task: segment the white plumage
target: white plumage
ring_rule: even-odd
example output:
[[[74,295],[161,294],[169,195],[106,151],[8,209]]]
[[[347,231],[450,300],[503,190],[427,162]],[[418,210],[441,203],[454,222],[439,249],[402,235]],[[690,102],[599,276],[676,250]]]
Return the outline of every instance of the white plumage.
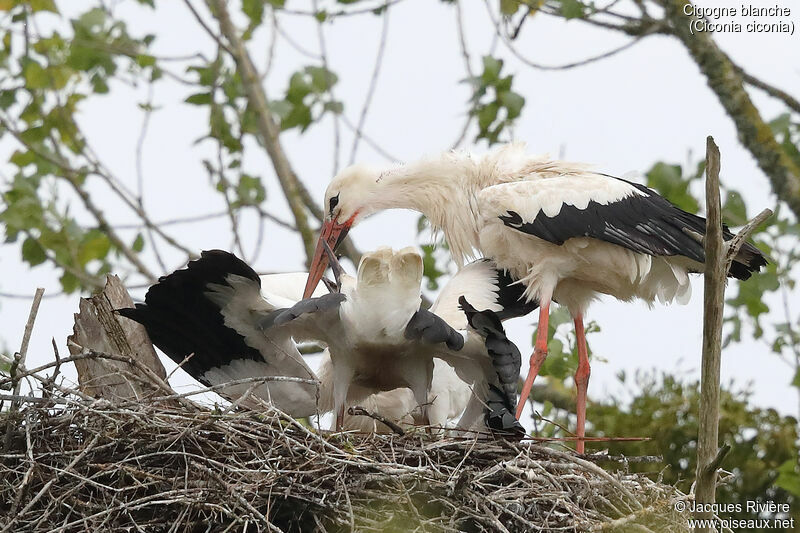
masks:
[[[641,299],[647,302],[687,301],[690,295],[689,273],[703,270],[704,255],[701,240],[705,230],[705,220],[680,210],[646,187],[590,170],[588,166],[527,154],[524,144],[514,142],[481,156],[452,152],[384,170],[359,165],[343,170],[330,184],[325,195],[326,216],[305,292],[314,289],[324,269],[323,241],[334,248],[352,226],[375,212],[392,208],[414,209],[424,214],[435,228],[443,231],[454,260],[460,265],[476,255],[490,258],[524,285],[527,300],[541,303],[538,339],[517,411],[519,417],[535,377],[546,354],[547,321],[551,300],[567,307],[574,318],[578,338],[579,366],[575,376],[578,392],[578,437],[584,434],[586,388],[590,371],[583,329],[583,315],[591,300],[604,293],[622,300]],[[760,252],[751,245],[744,246],[732,265],[731,275],[744,280],[766,262]],[[583,452],[583,442],[578,440],[578,450]]]
[[[244,405],[255,406],[265,400],[297,418],[335,410],[339,416],[339,426],[375,430],[375,424],[368,418],[343,419],[343,406],[359,404],[397,421],[426,420],[434,427],[446,427],[461,415],[471,396],[470,386],[456,376],[456,371],[442,360],[457,353],[451,360],[477,391],[487,391],[487,383],[498,381],[480,338],[465,331],[459,332],[433,313],[420,310],[421,257],[411,248],[398,251],[383,249],[363,255],[356,278],[341,275],[341,294],[329,294],[321,287],[310,299],[299,301],[306,273],[258,276],[250,267],[228,252],[211,251],[161,280],[148,291],[145,303],[118,312],[144,324],[157,346],[198,380],[207,385],[220,385],[241,379],[268,376],[317,379],[297,349],[296,340],[322,341],[334,356],[324,361],[319,375],[320,387],[295,382],[246,383],[224,387],[219,393]],[[435,306],[460,330],[468,329],[464,314],[458,307],[458,295],[466,294],[482,307],[512,316],[520,311],[497,304],[510,292],[520,293],[488,262],[479,262],[466,268],[447,284]],[[466,337],[469,350],[458,351]]]

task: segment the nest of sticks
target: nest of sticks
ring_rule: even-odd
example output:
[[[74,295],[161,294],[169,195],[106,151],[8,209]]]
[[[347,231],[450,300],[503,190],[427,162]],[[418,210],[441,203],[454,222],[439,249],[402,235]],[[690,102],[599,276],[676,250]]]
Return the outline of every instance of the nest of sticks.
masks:
[[[55,362],[28,370],[23,367],[26,339],[7,377],[0,377],[0,388],[13,394],[0,393],[0,533],[98,531],[174,532],[283,531],[583,531],[688,532],[687,515],[675,512],[676,502],[691,498],[673,487],[626,470],[626,462],[635,459],[597,455],[578,456],[555,443],[507,441],[484,433],[461,438],[439,438],[422,428],[387,435],[324,432],[269,406],[257,409],[241,409],[253,388],[265,380],[297,380],[289,377],[246,378],[252,388],[230,406],[211,409],[189,400],[192,394],[219,390],[219,386],[178,394],[169,387],[166,375],[145,333],[133,322],[118,323],[112,309],[133,305],[118,279],[111,276],[103,294],[82,300],[73,335],[68,340],[70,356],[60,358],[54,341]],[[62,363],[77,366],[80,388],[68,388],[58,377]],[[22,379],[39,389],[39,395],[20,395]],[[24,337],[28,340],[38,305],[35,300]]]
[[[324,434],[276,410],[212,410],[187,402],[145,401],[120,405],[63,391],[24,402],[21,410],[0,414],[0,429],[7,429],[0,459],[0,531],[421,531],[689,531],[685,517],[673,511],[675,502],[688,497],[643,475],[626,473],[621,462],[611,472],[597,465],[597,458],[579,456],[539,444],[481,438],[437,439],[424,432],[402,435]]]

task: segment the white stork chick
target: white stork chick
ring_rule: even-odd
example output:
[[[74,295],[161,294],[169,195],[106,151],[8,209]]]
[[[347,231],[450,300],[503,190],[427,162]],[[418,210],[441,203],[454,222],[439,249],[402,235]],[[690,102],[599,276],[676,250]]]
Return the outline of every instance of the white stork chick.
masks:
[[[387,247],[363,255],[359,265],[356,279],[342,278],[341,292],[301,301],[291,308],[273,311],[259,319],[259,326],[268,334],[287,329],[296,340],[320,340],[328,346],[332,363],[333,399],[337,430],[343,427],[345,404],[363,399],[353,398],[349,391],[353,384],[361,391],[372,393],[406,387],[412,390],[416,404],[421,406],[422,419],[427,422],[428,393],[432,381],[434,348],[441,344],[444,350],[458,351],[464,344],[464,337],[434,314],[420,309],[423,265],[421,256],[411,247],[395,252]],[[406,334],[409,328],[416,334],[411,338]]]
[[[578,341],[579,363],[574,379],[577,387],[577,436],[584,437],[586,392],[590,371],[582,319],[589,303],[603,293],[625,301],[637,298],[649,302],[687,301],[690,294],[689,273],[703,271],[705,257],[701,240],[705,232],[705,220],[679,209],[647,187],[590,170],[586,165],[557,161],[545,156],[528,155],[524,144],[514,142],[479,157],[453,151],[412,163],[385,169],[360,166],[349,167],[336,176],[327,188],[323,204],[326,214],[305,292],[310,293],[321,278],[327,260],[323,242],[335,249],[353,225],[381,210],[396,208],[417,210],[426,216],[434,227],[443,231],[453,257],[460,266],[472,255],[486,256],[525,285],[527,299],[540,301],[537,341],[517,409],[518,418],[540,367],[546,356],[549,308],[552,300],[568,308],[574,320]],[[752,244],[745,244],[734,259],[728,275],[744,280],[766,263],[764,256]],[[578,439],[577,450],[583,453],[584,443]],[[725,228],[725,239],[733,238]]]
[[[435,358],[431,386],[428,393],[429,401],[427,412],[429,425],[437,432],[456,423],[466,407],[471,395],[470,387],[457,376],[453,368],[442,360]],[[350,385],[346,405],[358,405],[373,413],[376,413],[402,427],[415,425],[415,415],[419,415],[420,410],[411,390],[407,388],[399,388],[389,391],[374,393],[371,388],[364,388],[358,385]],[[333,368],[329,352],[325,350],[318,374],[321,383],[320,396],[320,412],[334,411],[332,382]],[[345,413],[342,429],[370,433],[390,433],[392,429],[369,416],[352,416]]]

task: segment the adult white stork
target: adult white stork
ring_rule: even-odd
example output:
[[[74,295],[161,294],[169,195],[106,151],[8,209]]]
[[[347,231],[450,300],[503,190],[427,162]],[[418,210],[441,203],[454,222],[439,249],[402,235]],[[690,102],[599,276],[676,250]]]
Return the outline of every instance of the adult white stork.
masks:
[[[577,391],[577,436],[584,437],[586,392],[590,371],[584,335],[583,317],[589,303],[602,293],[627,301],[637,298],[649,302],[687,301],[690,295],[689,272],[702,272],[705,257],[701,240],[705,232],[705,219],[681,210],[645,186],[590,170],[587,166],[527,154],[524,143],[512,143],[481,156],[453,151],[413,163],[383,169],[358,165],[345,169],[329,184],[323,201],[326,214],[305,291],[309,294],[316,286],[326,266],[323,242],[335,249],[353,225],[379,211],[398,207],[422,212],[436,229],[442,230],[454,260],[460,265],[473,255],[484,255],[525,285],[525,298],[540,301],[537,340],[516,413],[519,417],[539,368],[546,357],[549,307],[552,300],[568,308],[574,320],[578,342],[579,364],[575,376]],[[745,280],[767,262],[759,250],[747,243],[734,259],[728,275]],[[582,453],[585,444],[578,439],[577,450]],[[726,228],[725,239],[733,238]]]

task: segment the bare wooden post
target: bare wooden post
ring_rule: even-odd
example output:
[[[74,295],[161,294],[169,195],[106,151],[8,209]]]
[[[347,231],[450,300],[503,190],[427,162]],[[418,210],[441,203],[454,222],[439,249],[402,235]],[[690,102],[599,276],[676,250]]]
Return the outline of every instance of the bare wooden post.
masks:
[[[116,314],[115,309],[133,307],[133,302],[118,276],[110,275],[102,292],[89,298],[81,298],[79,312],[75,317],[73,334],[68,337],[68,350],[74,355],[90,350],[121,355],[135,359],[154,373],[154,377],[160,383],[152,383],[151,376],[145,376],[132,364],[108,359],[98,358],[75,361],[81,391],[88,395],[113,401],[140,398],[155,391],[160,386],[165,387],[166,373],[143,326]],[[130,375],[142,376],[140,380],[128,379]]]
[[[718,438],[721,344],[725,283],[726,273],[721,218],[719,173],[720,167],[720,152],[711,135],[707,139],[706,166],[706,233],[705,237],[704,314],[699,414],[699,428],[696,472],[695,503],[705,505],[715,503],[716,472],[718,465],[714,463],[718,453]],[[695,519],[712,519],[713,512],[695,512]],[[696,532],[707,532],[712,528],[696,528]]]

